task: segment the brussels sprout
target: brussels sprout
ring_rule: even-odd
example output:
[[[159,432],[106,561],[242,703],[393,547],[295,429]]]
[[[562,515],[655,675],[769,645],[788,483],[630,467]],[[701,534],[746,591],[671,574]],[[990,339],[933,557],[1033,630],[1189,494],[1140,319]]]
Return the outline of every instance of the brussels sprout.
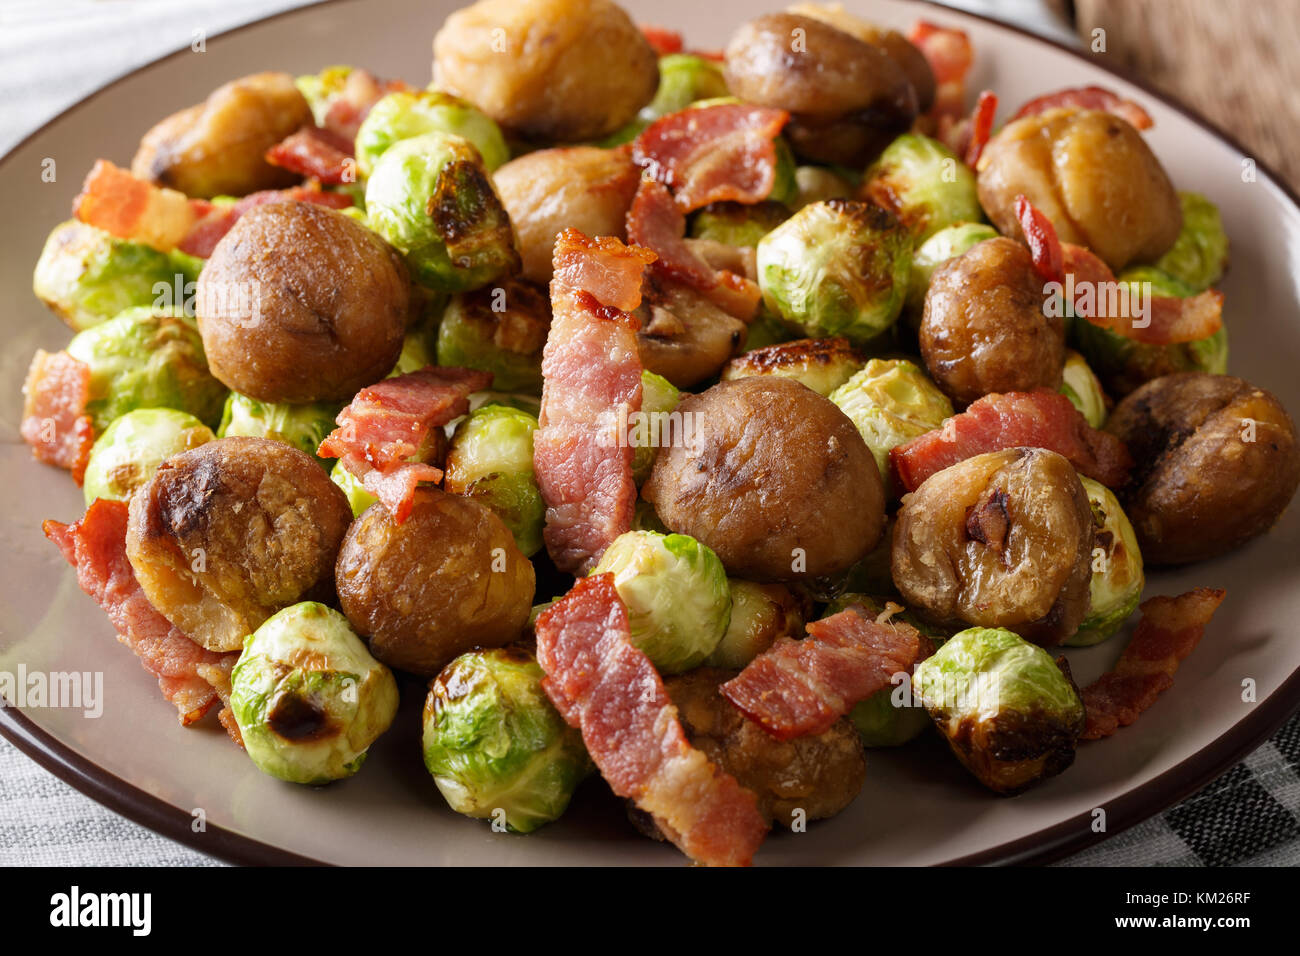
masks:
[[[246,751],[260,770],[285,781],[307,784],[320,784],[350,776],[359,769],[372,742],[390,726],[398,707],[398,687],[390,670],[373,659],[341,613],[318,603],[305,601],[277,612],[245,639],[242,653],[231,675],[231,705]]]
[[[755,247],[762,237],[790,217],[790,212],[781,202],[765,201],[754,204],[745,204],[734,202],[714,202],[699,210],[692,218],[689,233],[692,238],[710,240],[738,247]]]
[[[494,389],[540,393],[542,384],[541,360],[551,321],[549,297],[542,289],[530,283],[512,278],[471,292],[462,292],[452,297],[443,315],[437,338],[438,365],[468,367],[492,372]]]
[[[796,172],[797,168],[792,149],[784,138],[778,136],[774,141],[776,160],[774,183],[767,200],[788,206],[795,202],[798,197],[799,189]]]
[[[907,231],[891,214],[871,204],[841,200],[832,200],[808,205],[764,237],[757,246],[757,270],[764,301],[768,308],[806,336],[820,338],[843,335],[856,345],[863,345],[887,330],[899,315],[907,289],[911,256],[911,241]]]
[[[661,520],[652,503],[639,496],[634,507],[634,512],[632,521],[631,530],[638,531],[650,531],[666,535],[672,533]]]
[[[363,482],[344,467],[341,460],[335,462],[330,472],[330,479],[344,491],[354,518],[358,517],[372,505],[376,503],[378,499],[364,488]]]
[[[397,363],[388,377],[395,377],[407,374],[438,363],[436,354],[430,347],[428,331],[422,328],[415,328],[407,331]]]
[[[210,374],[198,329],[193,319],[179,311],[136,307],[74,336],[66,351],[90,367],[90,398],[86,408],[98,433],[115,419],[136,408],[170,408],[190,413],[209,426],[219,422],[227,389]]]
[[[732,608],[727,576],[720,560],[712,550],[687,535],[632,531],[620,535],[607,549],[591,574],[610,572],[615,575],[615,585],[627,608],[631,639],[665,675],[683,672],[699,665],[714,651],[728,628]]]
[[[423,713],[423,752],[425,765],[451,809],[468,816],[495,820],[502,817],[509,831],[527,833],[562,816],[576,788],[593,768],[578,731],[568,726],[549,700],[541,685],[544,674],[530,650],[516,647],[468,652],[455,659],[431,682]]]
[[[395,143],[428,133],[447,133],[466,139],[476,148],[487,170],[492,172],[509,160],[510,154],[501,130],[492,119],[467,102],[445,92],[430,90],[426,91],[390,93],[375,103],[357,131],[355,151],[358,169],[365,178],[371,176],[380,157]]]
[[[295,78],[295,85],[306,100],[312,112],[314,121],[317,126],[325,126],[329,110],[335,99],[343,91],[349,77],[354,71],[354,67],[343,65],[333,65],[322,70],[317,74],[302,75]]]
[[[525,412],[502,405],[490,404],[478,408],[460,422],[453,435],[446,460],[444,486],[448,492],[472,497],[496,513],[511,531],[521,552],[528,557],[541,549],[545,507],[533,470],[533,435],[537,427],[537,419]]]
[[[87,506],[97,498],[126,501],[135,489],[147,482],[164,460],[213,439],[213,432],[195,417],[185,412],[162,408],[141,408],[129,412],[113,421],[96,440],[91,450],[84,477],[83,491]]]
[[[907,298],[907,308],[918,324],[932,275],[938,267],[952,258],[961,255],[979,242],[999,236],[993,226],[972,222],[962,222],[939,229],[916,248],[912,261]]]
[[[946,146],[935,140],[919,134],[907,133],[895,138],[866,173],[864,185],[860,193],[896,215],[909,229],[919,245],[939,230],[955,223],[977,222],[984,217],[977,195],[975,173]]]
[[[873,455],[887,487],[899,494],[889,460],[891,449],[942,425],[944,420],[955,413],[948,399],[917,365],[905,359],[872,359],[846,383],[830,394],[830,399],[852,420]]]
[[[416,281],[435,290],[453,292],[478,288],[520,266],[511,224],[475,146],[467,140],[447,133],[430,133],[399,141],[383,154],[368,180],[365,199],[369,225],[404,255]]]
[[[1063,372],[1063,381],[1059,389],[1083,415],[1092,428],[1101,428],[1107,416],[1107,404],[1105,395],[1100,382],[1087,363],[1083,356],[1073,350],[1067,350]]]
[[[129,308],[155,304],[161,294],[170,296],[179,287],[181,304],[186,300],[185,285],[196,281],[202,262],[179,253],[169,255],[142,244],[120,239],[92,226],[70,219],[54,228],[46,242],[33,274],[33,289],[37,297],[74,330],[83,331],[114,317]]]
[[[646,127],[663,116],[677,112],[698,101],[725,98],[730,95],[720,64],[692,54],[675,53],[662,56],[658,60],[659,84],[654,98],[638,112],[637,117],[598,144],[603,147],[612,148],[635,139]]]
[[[798,166],[795,171],[796,193],[790,204],[796,211],[810,204],[836,198],[846,199],[852,197],[856,190],[855,183],[831,169],[818,166]]]
[[[768,375],[793,378],[819,394],[827,396],[850,379],[863,365],[860,355],[844,338],[827,339],[802,339],[748,351],[728,362],[723,368],[721,380],[726,381],[749,377]]]
[[[263,402],[245,395],[232,391],[227,398],[217,436],[222,438],[235,436],[260,437],[281,441],[299,449],[314,457],[320,445],[335,427],[335,419],[341,409],[337,403],[314,403],[296,404]],[[321,460],[322,467],[330,468],[328,462]]]
[[[493,404],[502,405],[525,412],[534,418],[538,418],[540,414],[541,402],[539,396],[528,394],[501,392],[487,390],[473,393],[469,397],[469,404],[471,412],[483,406]]]
[[[1119,398],[1149,380],[1182,371],[1196,371],[1222,375],[1227,372],[1228,338],[1226,325],[1212,335],[1202,339],[1169,345],[1156,345],[1138,342],[1077,317],[1070,326],[1070,338],[1110,395]],[[1150,282],[1150,295],[1187,297],[1196,293],[1193,288],[1175,277],[1151,267],[1133,267],[1122,272],[1118,281],[1130,283],[1134,295],[1141,293],[1139,283]]]
[[[1063,642],[1070,646],[1089,646],[1103,641],[1114,634],[1132,614],[1139,604],[1144,584],[1143,562],[1135,532],[1115,495],[1099,482],[1081,475],[1080,480],[1088,496],[1094,519],[1095,530],[1089,612],[1076,633]]]
[[[800,602],[786,585],[777,583],[763,584],[730,578],[731,615],[728,626],[720,641],[703,663],[707,666],[735,669],[742,669],[781,637],[802,638],[804,631],[804,617]]]
[[[1083,702],[1067,670],[1060,668],[1048,652],[1005,629],[975,627],[957,633],[933,655],[915,666],[912,680],[913,694],[920,699],[959,760],[985,785],[999,793],[1012,794],[1066,769],[1074,760],[1076,743],[1086,724]]]
[[[639,420],[645,427],[632,428],[629,433],[633,441],[633,456],[632,467],[634,479],[638,485],[647,480],[653,468],[658,447],[654,437],[668,434],[672,431],[662,424],[676,407],[681,399],[681,392],[666,378],[644,369],[641,374],[642,398]]]
[[[1182,214],[1182,228],[1173,246],[1153,264],[1156,268],[1184,282],[1195,292],[1201,292],[1215,284],[1221,277],[1228,261],[1229,245],[1217,207],[1204,196],[1190,192],[1180,192],[1179,196]]]
[[[786,326],[784,322],[772,314],[761,303],[758,314],[749,326],[745,344],[746,352],[789,341],[795,338],[798,334]]]

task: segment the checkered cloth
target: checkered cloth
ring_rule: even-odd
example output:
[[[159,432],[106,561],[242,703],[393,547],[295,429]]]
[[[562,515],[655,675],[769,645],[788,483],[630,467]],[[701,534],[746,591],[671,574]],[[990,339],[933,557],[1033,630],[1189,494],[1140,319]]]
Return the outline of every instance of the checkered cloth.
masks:
[[[0,0],[0,118],[0,154],[50,117],[123,72],[189,43],[196,28],[209,35],[308,0],[63,0]],[[1059,865],[1300,865],[1300,715],[1271,740],[1209,786],[1161,816],[1134,827],[1068,859]],[[212,865],[217,862],[123,819],[59,781],[0,738],[0,865]],[[952,5],[1001,17],[1061,39],[1069,33],[1049,19],[1039,0],[957,0]]]

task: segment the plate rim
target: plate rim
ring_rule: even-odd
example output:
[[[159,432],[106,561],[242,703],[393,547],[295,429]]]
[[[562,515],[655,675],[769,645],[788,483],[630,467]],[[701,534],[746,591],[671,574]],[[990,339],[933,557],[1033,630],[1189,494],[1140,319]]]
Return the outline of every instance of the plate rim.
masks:
[[[1042,865],[1107,841],[1135,825],[1156,816],[1230,769],[1264,742],[1300,709],[1300,671],[1297,667],[1276,690],[1214,740],[1153,779],[1120,793],[1108,806],[1106,836],[1099,841],[1091,830],[1092,816],[1086,811],[1024,836],[941,862],[939,866]],[[333,864],[269,844],[216,824],[206,824],[201,834],[192,830],[193,816],[118,776],[56,739],[18,708],[0,703],[0,737],[66,784],[128,820],[199,852],[229,863],[256,866],[329,866]],[[1243,155],[1249,156],[1300,214],[1300,195],[1271,165],[1256,156],[1235,137],[1180,100],[1164,92],[1122,66],[1102,64],[1081,49],[992,16],[930,0],[904,0],[917,8],[976,20],[1077,58],[1138,88]],[[0,155],[0,165],[58,121],[89,106],[103,94],[136,75],[184,55],[189,47],[183,46],[115,76],[32,130]],[[226,37],[276,20],[321,8],[361,0],[316,0],[243,23],[208,37]]]

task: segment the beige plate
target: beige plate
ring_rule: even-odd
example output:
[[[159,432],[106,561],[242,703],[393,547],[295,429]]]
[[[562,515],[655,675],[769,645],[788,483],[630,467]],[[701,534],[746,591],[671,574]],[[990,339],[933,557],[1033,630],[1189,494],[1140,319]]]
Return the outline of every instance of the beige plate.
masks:
[[[103,671],[106,706],[99,720],[57,709],[0,712],[0,731],[55,773],[106,805],[203,851],[245,862],[323,861],[348,864],[682,864],[677,851],[637,837],[598,781],[587,783],[564,820],[527,837],[502,834],[450,812],[422,768],[418,739],[421,687],[405,685],[403,712],[356,779],[322,789],[297,788],[262,775],[216,726],[183,730],[152,679],[125,648],[39,528],[43,517],[71,520],[82,514],[81,494],[66,475],[34,463],[17,436],[22,376],[34,348],[63,348],[69,333],[30,293],[30,274],[49,229],[67,215],[81,178],[97,156],[127,164],[141,133],[156,119],[196,101],[229,78],[268,68],[303,73],[342,61],[421,83],[428,76],[430,39],[453,4],[442,0],[334,1],[264,21],[209,40],[203,55],[184,50],[112,84],[48,124],[0,162],[5,227],[0,232],[1,323],[6,341],[0,361],[0,470],[8,490],[0,524],[0,671]],[[1105,807],[1110,834],[1159,811],[1226,768],[1275,729],[1300,700],[1300,588],[1296,587],[1300,510],[1293,507],[1273,533],[1233,555],[1174,574],[1153,574],[1148,593],[1176,593],[1201,584],[1226,587],[1229,594],[1204,642],[1179,672],[1177,683],[1139,723],[1106,742],[1084,745],[1070,771],[1015,799],[997,799],[977,786],[934,739],[898,752],[870,752],[867,785],[850,809],[802,834],[773,834],[758,856],[759,864],[920,864],[1044,859],[1093,844],[1092,809]],[[1078,56],[1003,26],[935,7],[894,2],[848,3],[882,22],[905,27],[919,16],[968,29],[978,54],[973,88],[992,87],[1008,107],[1052,89],[1098,82],[1142,101],[1157,121],[1149,139],[1179,188],[1203,191],[1220,205],[1234,246],[1231,273],[1224,285],[1232,334],[1232,372],[1277,392],[1294,413],[1300,413],[1300,291],[1300,208],[1262,168],[1256,181],[1243,182],[1243,152],[1200,122]],[[720,47],[737,24],[761,9],[748,3],[644,0],[628,4],[641,19],[686,30],[691,45]],[[1095,678],[1121,650],[1119,640],[1069,655],[1081,684]],[[57,160],[58,183],[40,180],[44,157]],[[1255,683],[1258,703],[1241,700],[1247,678]],[[207,831],[193,833],[192,812],[203,810]]]

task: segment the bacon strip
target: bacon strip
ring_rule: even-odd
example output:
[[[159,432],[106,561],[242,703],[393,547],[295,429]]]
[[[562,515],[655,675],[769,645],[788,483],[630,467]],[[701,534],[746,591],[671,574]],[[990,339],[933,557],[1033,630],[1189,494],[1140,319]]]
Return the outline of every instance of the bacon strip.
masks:
[[[1208,290],[1192,297],[1150,296],[1147,301],[1148,314],[1141,317],[1133,306],[1118,309],[1116,314],[1107,314],[1112,299],[1107,290],[1117,288],[1118,281],[1108,266],[1090,250],[1073,244],[1062,244],[1050,219],[1021,195],[1015,199],[1015,209],[1036,270],[1046,281],[1063,283],[1063,294],[1074,303],[1074,312],[1093,324],[1136,342],[1154,345],[1168,345],[1204,339],[1222,329],[1223,295],[1216,290]]]
[[[1125,482],[1134,463],[1124,443],[1114,436],[1091,428],[1084,417],[1063,394],[1044,388],[1028,392],[992,393],[977,400],[963,412],[946,420],[944,425],[892,449],[889,456],[901,485],[909,492],[917,488],[933,474],[976,455],[1015,447],[1038,447],[1057,452],[1067,458],[1079,472],[1110,487],[1118,487]]]
[[[620,406],[630,415],[641,408],[641,366],[636,335],[638,320],[628,313],[640,304],[642,272],[655,258],[651,251],[608,237],[592,240],[572,228],[558,235],[554,248],[554,277],[550,287],[553,319],[541,362],[544,381],[539,426],[534,435],[534,468],[547,511],[544,538],[550,555],[560,570],[581,574],[589,571],[616,537],[630,529],[637,492],[631,469],[632,447],[617,440],[613,426]]]
[[[683,52],[684,42],[682,33],[654,25],[642,24],[638,27],[658,56]]]
[[[441,428],[469,410],[468,395],[491,386],[492,373],[457,367],[428,367],[414,372],[390,378],[361,390],[336,418],[337,427],[322,442],[316,454],[322,458],[340,458],[346,471],[361,479],[367,490],[382,502],[399,525],[408,517],[418,481],[441,481],[443,471],[423,461],[440,448]]]
[[[1176,597],[1157,596],[1140,604],[1142,615],[1132,639],[1113,668],[1081,692],[1088,719],[1082,738],[1092,740],[1111,736],[1119,727],[1130,725],[1170,687],[1179,665],[1196,647],[1213,615],[1225,597],[1225,590],[1200,587]]]
[[[323,183],[335,185],[356,181],[356,169],[352,141],[327,129],[308,125],[298,130],[267,151],[265,158],[268,163],[284,168],[303,176],[313,178]]]
[[[777,160],[775,141],[790,115],[782,110],[730,103],[688,108],[660,118],[643,131],[633,143],[633,159],[649,176],[671,189],[678,208],[685,213],[719,200],[753,204],[767,198],[775,185]]]
[[[805,626],[809,637],[798,641],[784,636],[752,661],[739,675],[720,686],[720,692],[750,719],[758,723],[768,733],[782,741],[826,731],[856,704],[889,685],[894,674],[909,671],[923,651],[923,640],[915,629],[903,623],[877,622],[855,606]]]
[[[964,118],[966,110],[966,78],[973,64],[973,47],[964,31],[939,26],[923,20],[915,24],[908,38],[923,53],[937,84],[935,98],[928,115],[934,123],[936,137],[963,155],[966,151],[962,143],[969,135],[969,124]]]
[[[375,103],[391,92],[406,92],[412,90],[408,84],[400,80],[381,81],[366,69],[353,69],[349,73],[340,90],[329,98],[321,126],[349,143],[354,141],[362,123]]]
[[[969,140],[963,153],[966,164],[971,167],[975,167],[990,137],[998,104],[998,97],[991,91],[985,90],[980,93],[970,121]]]
[[[138,584],[125,550],[128,509],[125,502],[95,499],[81,520],[70,525],[51,520],[44,522],[43,531],[77,570],[79,586],[104,609],[117,631],[119,640],[133,651],[148,671],[157,677],[163,696],[177,708],[182,725],[189,726],[203,717],[220,698],[213,684],[201,676],[200,669],[218,666],[228,672],[239,652],[218,653],[204,649],[175,627],[152,606]]]
[[[90,390],[90,368],[64,351],[54,353],[38,350],[33,358],[23,387],[24,405],[20,434],[31,447],[36,460],[71,471],[77,484],[81,486],[94,438],[93,421],[85,412]]]
[[[769,829],[758,809],[756,797],[689,743],[664,684],[648,657],[631,643],[626,612],[610,573],[580,579],[571,591],[540,615],[535,625],[538,660],[546,675],[541,686],[568,724],[580,730],[588,752],[615,794],[633,800],[639,808],[653,815],[663,833],[692,859],[711,865],[748,865]]]
[[[1014,120],[1044,112],[1050,109],[1066,107],[1103,111],[1121,117],[1139,130],[1150,129],[1155,124],[1148,113],[1136,102],[1123,99],[1111,91],[1099,86],[1088,86],[1077,88],[1069,88],[1035,98],[1022,106],[1012,118]]]
[[[202,258],[208,258],[219,241],[224,237],[243,214],[256,206],[289,201],[307,202],[335,209],[344,209],[353,206],[352,198],[344,194],[324,192],[311,186],[297,186],[282,190],[270,190],[253,193],[226,207],[216,207],[200,222],[195,225],[179,244],[180,251]]]

